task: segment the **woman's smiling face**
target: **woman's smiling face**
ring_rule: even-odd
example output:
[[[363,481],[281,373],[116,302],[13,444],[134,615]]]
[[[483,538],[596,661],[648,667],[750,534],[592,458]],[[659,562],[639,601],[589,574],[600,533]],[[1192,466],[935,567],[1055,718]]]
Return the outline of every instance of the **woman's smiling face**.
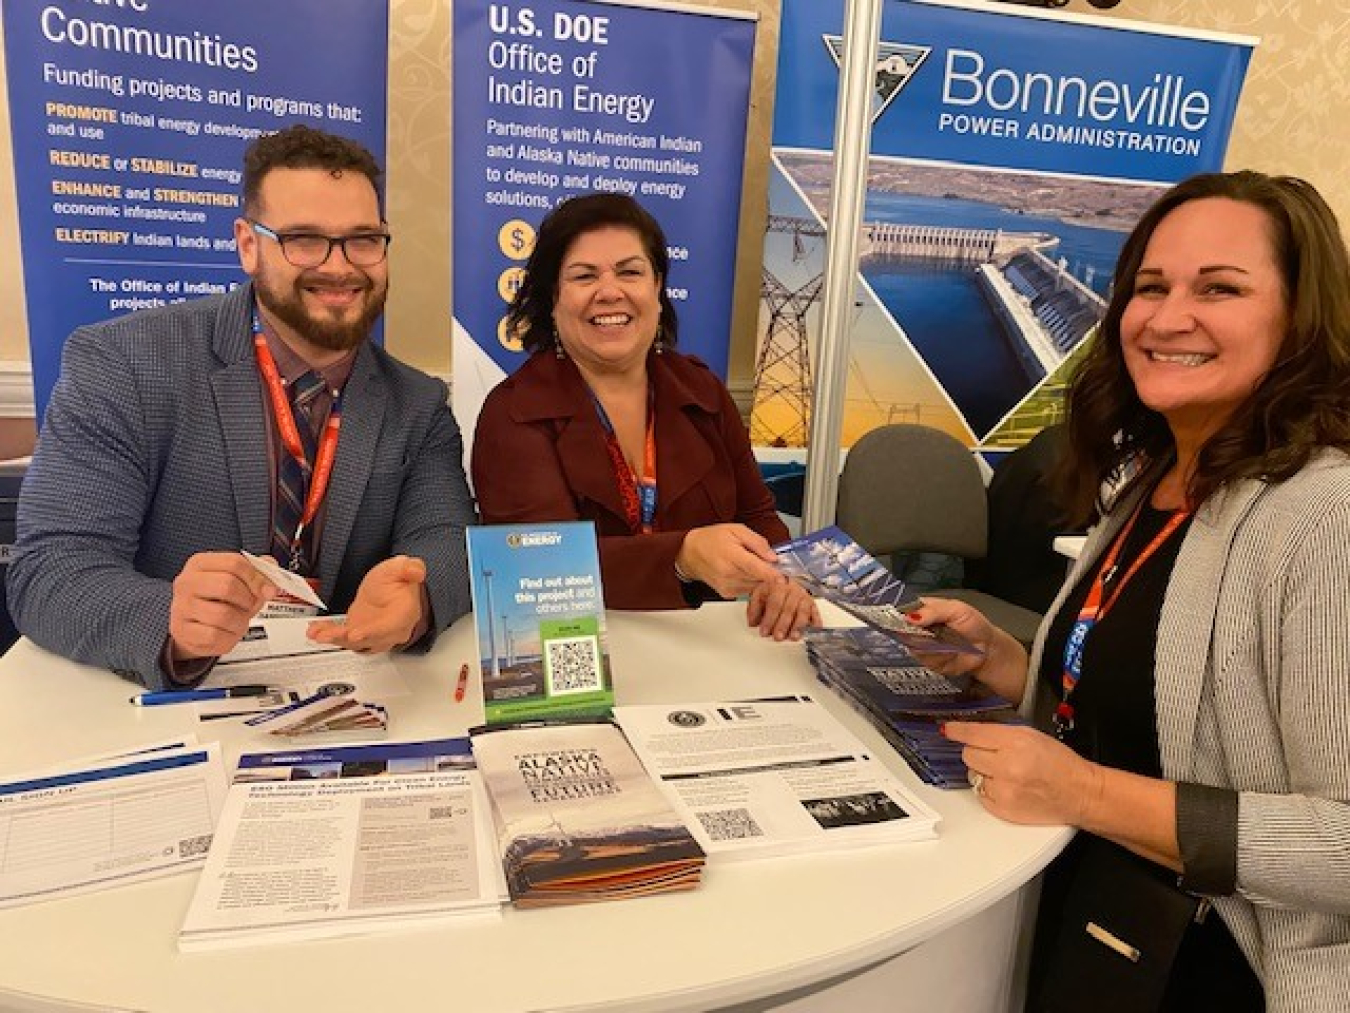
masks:
[[[1123,358],[1142,403],[1165,416],[1174,432],[1202,441],[1220,428],[1274,365],[1289,327],[1289,301],[1272,240],[1272,224],[1263,208],[1226,198],[1204,198],[1183,203],[1160,221],[1149,241],[1120,324]]]
[[[626,372],[643,362],[656,337],[660,318],[660,287],[663,280],[656,274],[637,231],[623,226],[607,226],[580,234],[565,253],[557,285],[553,310],[554,325],[565,352],[586,372],[605,373]]]

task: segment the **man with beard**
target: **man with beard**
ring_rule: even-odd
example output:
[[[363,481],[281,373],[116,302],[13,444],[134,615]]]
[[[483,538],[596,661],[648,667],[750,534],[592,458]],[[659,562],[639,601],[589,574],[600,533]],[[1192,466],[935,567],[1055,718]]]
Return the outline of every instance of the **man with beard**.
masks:
[[[157,308],[78,329],[71,335],[18,506],[18,537],[8,577],[9,604],[21,632],[41,645],[77,661],[109,667],[152,688],[191,686],[243,637],[259,609],[276,607],[277,588],[238,551],[271,556],[304,577],[342,620],[315,621],[313,638],[366,652],[424,645],[470,607],[463,530],[475,517],[462,465],[462,444],[442,383],[399,362],[368,340],[386,299],[388,230],[381,212],[378,164],[366,149],[346,139],[300,125],[256,140],[245,155],[243,215],[234,224],[239,258],[251,281],[226,294]]]

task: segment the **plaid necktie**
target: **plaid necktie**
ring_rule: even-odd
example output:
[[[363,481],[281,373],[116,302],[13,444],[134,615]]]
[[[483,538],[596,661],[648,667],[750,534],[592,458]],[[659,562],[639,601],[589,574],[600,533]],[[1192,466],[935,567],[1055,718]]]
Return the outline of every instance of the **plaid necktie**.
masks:
[[[316,450],[316,440],[310,414],[313,400],[325,388],[322,378],[313,371],[306,371],[289,386],[291,408],[305,453],[305,462],[300,462],[283,449],[279,463],[277,489],[272,536],[272,552],[285,566],[292,563],[292,540],[302,517]],[[307,572],[310,560],[311,529],[307,527],[302,537],[298,559],[298,572]]]

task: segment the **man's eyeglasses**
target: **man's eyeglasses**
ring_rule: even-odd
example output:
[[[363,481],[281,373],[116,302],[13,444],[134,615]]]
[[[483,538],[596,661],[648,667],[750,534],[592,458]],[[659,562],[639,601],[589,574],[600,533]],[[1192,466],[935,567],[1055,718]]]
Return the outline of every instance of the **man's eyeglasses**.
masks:
[[[257,221],[245,219],[254,231],[277,242],[286,260],[293,266],[300,268],[317,268],[327,262],[335,246],[340,247],[348,262],[355,267],[372,267],[384,261],[392,236],[387,233],[363,233],[338,237],[302,232],[279,233]]]

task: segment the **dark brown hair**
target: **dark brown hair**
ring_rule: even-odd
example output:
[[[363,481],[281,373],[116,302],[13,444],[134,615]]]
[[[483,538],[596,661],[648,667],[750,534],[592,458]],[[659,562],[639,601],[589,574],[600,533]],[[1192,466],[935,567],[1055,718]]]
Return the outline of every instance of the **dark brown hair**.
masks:
[[[245,214],[251,216],[258,214],[257,202],[263,179],[275,168],[328,170],[335,178],[348,170],[359,173],[370,181],[383,208],[382,171],[372,152],[355,141],[301,124],[296,124],[277,132],[259,137],[245,150],[243,171],[243,197]]]
[[[518,336],[526,351],[537,352],[553,345],[553,310],[564,257],[574,241],[583,234],[606,227],[630,228],[638,235],[658,280],[662,340],[667,346],[675,346],[678,334],[677,314],[664,288],[670,266],[666,238],[659,222],[634,199],[620,194],[598,193],[569,198],[553,209],[544,219],[539,228],[534,248],[525,266],[525,275],[509,307],[506,333]]]
[[[1198,199],[1223,198],[1250,204],[1266,212],[1273,255],[1283,280],[1290,322],[1274,364],[1232,416],[1202,447],[1186,492],[1191,505],[1198,505],[1219,489],[1246,477],[1281,482],[1303,467],[1317,448],[1328,446],[1350,450],[1350,258],[1334,214],[1312,185],[1298,178],[1245,171],[1197,175],[1168,190],[1145,214],[1126,241],[1118,261],[1106,315],[1067,391],[1068,443],[1059,476],[1063,500],[1076,522],[1091,519],[1103,485],[1133,459],[1162,460],[1174,453],[1173,438],[1163,416],[1142,404],[1124,364],[1120,328],[1148,244],[1159,223],[1181,205]]]

